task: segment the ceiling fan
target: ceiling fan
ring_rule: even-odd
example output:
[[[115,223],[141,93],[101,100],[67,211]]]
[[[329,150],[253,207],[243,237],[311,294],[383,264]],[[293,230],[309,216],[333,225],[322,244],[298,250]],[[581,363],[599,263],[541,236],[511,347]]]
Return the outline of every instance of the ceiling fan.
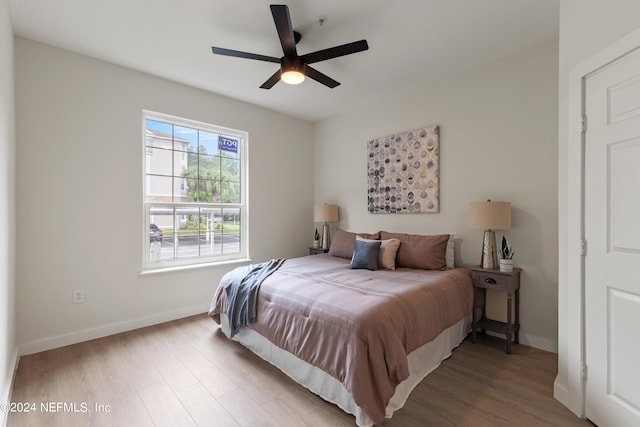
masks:
[[[272,62],[280,64],[280,69],[262,84],[259,88],[270,89],[280,80],[290,84],[297,84],[303,82],[306,76],[330,88],[336,88],[340,83],[308,65],[318,62],[366,50],[368,49],[367,40],[362,40],[298,56],[296,49],[296,44],[301,38],[301,34],[293,30],[288,7],[284,5],[270,5],[270,7],[284,54],[283,58],[279,58],[216,47],[211,47],[214,54]]]

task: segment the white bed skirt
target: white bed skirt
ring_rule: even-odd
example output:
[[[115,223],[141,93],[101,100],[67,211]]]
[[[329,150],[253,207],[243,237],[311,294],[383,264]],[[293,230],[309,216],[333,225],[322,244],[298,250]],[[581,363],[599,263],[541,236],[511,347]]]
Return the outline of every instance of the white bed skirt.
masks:
[[[351,396],[342,383],[320,369],[302,360],[290,353],[274,345],[264,337],[253,330],[245,327],[232,338],[251,350],[262,358],[278,368],[298,383],[324,399],[339,406],[342,410],[355,416],[357,425],[362,427],[373,426],[373,422],[353,400]],[[471,313],[458,322],[442,332],[433,340],[409,354],[408,358],[409,368],[409,377],[397,386],[395,393],[387,405],[385,417],[390,418],[396,410],[403,406],[414,387],[451,355],[451,351],[462,342],[470,330],[471,320]],[[229,337],[228,317],[223,313],[221,317],[221,329]]]

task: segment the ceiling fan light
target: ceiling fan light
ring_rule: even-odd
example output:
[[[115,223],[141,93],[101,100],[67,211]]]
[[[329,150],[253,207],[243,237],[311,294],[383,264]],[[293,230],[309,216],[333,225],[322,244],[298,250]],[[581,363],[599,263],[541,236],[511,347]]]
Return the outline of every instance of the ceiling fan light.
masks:
[[[288,70],[281,73],[281,80],[285,83],[289,84],[294,85],[302,83],[305,79],[305,75],[301,72],[297,70]]]

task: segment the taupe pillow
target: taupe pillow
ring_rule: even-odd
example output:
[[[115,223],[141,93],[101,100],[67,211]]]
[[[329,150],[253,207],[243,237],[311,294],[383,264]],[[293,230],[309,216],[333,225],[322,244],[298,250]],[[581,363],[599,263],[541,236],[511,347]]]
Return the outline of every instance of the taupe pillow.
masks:
[[[338,229],[332,236],[328,254],[333,256],[351,259],[354,253],[356,236],[360,236],[367,239],[378,240],[379,238],[379,232],[373,234],[365,233],[356,233]]]
[[[385,240],[395,238],[400,240],[401,243],[398,249],[396,257],[396,267],[404,267],[431,270],[443,270],[447,267],[446,260],[446,249],[450,234],[434,235],[419,235],[400,233],[392,233],[380,231],[380,239]]]

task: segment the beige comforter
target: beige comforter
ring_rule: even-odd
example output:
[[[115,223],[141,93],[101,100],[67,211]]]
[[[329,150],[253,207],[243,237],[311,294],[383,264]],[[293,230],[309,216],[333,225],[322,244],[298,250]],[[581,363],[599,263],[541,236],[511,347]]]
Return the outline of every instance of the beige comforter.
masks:
[[[383,423],[386,407],[398,384],[409,376],[407,354],[433,339],[442,331],[455,323],[472,310],[473,294],[469,270],[460,268],[434,271],[400,268],[394,271],[351,270],[348,260],[327,255],[314,255],[286,260],[280,269],[263,282],[259,292],[257,322],[249,326],[279,347],[328,373],[340,381],[351,394],[354,400],[375,423]],[[219,323],[219,314],[225,311],[225,293],[222,289],[223,279],[213,299],[209,314]]]

